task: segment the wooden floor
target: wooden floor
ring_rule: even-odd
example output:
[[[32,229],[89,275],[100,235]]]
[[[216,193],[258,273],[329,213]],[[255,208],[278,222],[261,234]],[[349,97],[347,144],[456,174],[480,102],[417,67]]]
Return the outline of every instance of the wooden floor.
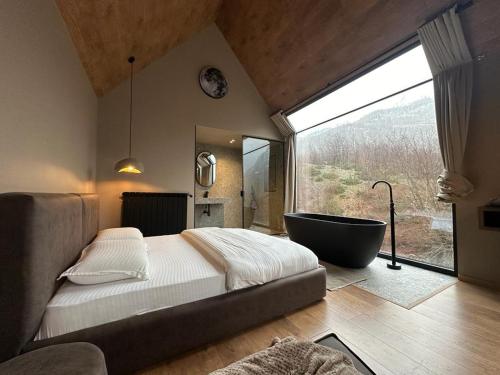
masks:
[[[150,375],[169,374],[205,374],[268,346],[273,337],[293,336],[305,339],[314,339],[332,330],[378,374],[500,374],[500,293],[460,282],[410,310],[400,307],[353,286],[330,292],[323,301],[282,318],[188,354],[141,373]]]

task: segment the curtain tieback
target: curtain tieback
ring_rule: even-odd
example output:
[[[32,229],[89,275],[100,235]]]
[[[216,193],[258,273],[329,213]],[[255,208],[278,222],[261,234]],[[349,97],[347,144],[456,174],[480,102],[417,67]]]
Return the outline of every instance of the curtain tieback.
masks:
[[[473,190],[473,186],[465,177],[458,173],[454,173],[444,169],[437,181],[438,187],[438,192],[437,197],[439,201],[447,202],[452,203],[457,201],[471,193]]]

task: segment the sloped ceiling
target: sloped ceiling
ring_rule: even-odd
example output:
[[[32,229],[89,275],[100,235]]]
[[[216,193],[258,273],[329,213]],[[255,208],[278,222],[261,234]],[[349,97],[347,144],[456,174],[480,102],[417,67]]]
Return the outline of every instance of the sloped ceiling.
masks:
[[[139,70],[211,23],[215,21],[272,111],[291,107],[353,70],[361,66],[412,34],[427,18],[453,2],[448,0],[81,0],[56,0],[60,10],[97,95],[102,95],[129,77],[128,55],[137,56],[136,69]],[[500,17],[499,0],[474,0],[474,5],[462,14],[465,31],[474,55],[498,49],[500,44],[500,33],[497,21]]]
[[[288,108],[317,92],[330,83],[368,62],[412,34],[431,16],[453,2],[447,0],[247,0],[232,0],[222,2],[217,24],[264,98],[273,110]],[[497,24],[500,14],[500,2],[496,0],[474,0],[474,5],[463,12],[462,18],[473,52],[477,54],[500,45],[500,29]]]
[[[221,0],[56,0],[58,7],[80,56],[81,61],[98,96],[102,95],[130,76],[130,67],[126,59],[133,54],[136,58],[134,69],[139,71],[151,62],[167,53],[167,51],[186,40],[194,34],[214,22]]]

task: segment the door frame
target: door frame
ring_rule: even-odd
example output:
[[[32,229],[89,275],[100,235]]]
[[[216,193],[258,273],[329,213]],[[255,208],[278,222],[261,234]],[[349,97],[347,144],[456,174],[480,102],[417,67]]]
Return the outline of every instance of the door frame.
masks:
[[[243,149],[243,142],[246,138],[250,138],[264,140],[272,142],[278,142],[282,144],[282,162],[283,182],[282,186],[283,190],[282,202],[284,207],[285,197],[284,199],[285,191],[285,140],[280,140],[262,137],[243,134],[242,137],[242,158],[241,163],[242,173],[241,190],[241,194],[242,202],[241,200],[242,208],[242,228],[244,228],[244,200],[245,196],[244,173],[244,163],[243,158],[244,154]],[[287,232],[283,228],[283,233]]]

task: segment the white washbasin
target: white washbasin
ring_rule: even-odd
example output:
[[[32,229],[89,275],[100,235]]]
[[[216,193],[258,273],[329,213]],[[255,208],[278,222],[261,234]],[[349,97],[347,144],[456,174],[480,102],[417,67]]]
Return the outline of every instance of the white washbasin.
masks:
[[[229,202],[230,200],[230,198],[218,197],[209,197],[207,198],[197,198],[195,202],[196,205],[219,204],[224,204]]]

